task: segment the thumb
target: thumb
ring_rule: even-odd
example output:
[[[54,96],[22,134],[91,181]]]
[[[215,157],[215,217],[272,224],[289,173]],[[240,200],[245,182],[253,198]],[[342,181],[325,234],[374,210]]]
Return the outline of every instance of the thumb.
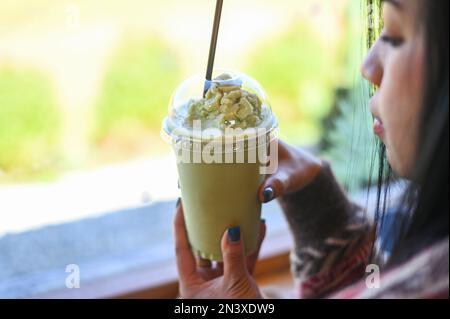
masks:
[[[237,281],[248,275],[246,264],[244,249],[244,245],[243,240],[241,234],[241,230],[239,226],[228,229],[224,234],[222,238],[221,244],[222,248],[224,269],[224,279],[233,282]]]

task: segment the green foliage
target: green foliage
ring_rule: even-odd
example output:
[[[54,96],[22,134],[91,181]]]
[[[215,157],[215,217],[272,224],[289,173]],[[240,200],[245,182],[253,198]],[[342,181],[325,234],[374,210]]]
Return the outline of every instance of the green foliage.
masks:
[[[136,126],[158,132],[163,118],[166,114],[170,97],[180,78],[180,68],[175,54],[166,46],[153,38],[138,39],[130,38],[125,40],[112,59],[106,74],[101,94],[95,109],[94,139],[97,143],[110,136],[116,135],[116,131],[123,132],[123,128]]]
[[[350,191],[355,191],[369,184],[371,174],[378,165],[378,157],[374,156],[374,152],[376,148],[376,139],[372,131],[372,118],[368,109],[368,103],[370,86],[365,82],[359,82],[359,84],[350,90],[342,90],[337,94],[335,107],[333,112],[325,122],[326,129],[321,144],[321,152],[323,156],[331,161],[333,166],[333,170],[338,180]]]
[[[326,43],[320,40],[315,32],[303,24],[299,24],[279,38],[258,48],[255,52],[247,71],[260,82],[270,94],[272,108],[279,119],[282,136],[288,141],[296,143],[311,144],[317,143],[321,134],[320,120],[329,113],[333,99],[333,92],[337,76],[340,70],[338,56],[330,53]]]
[[[58,140],[61,124],[58,110],[52,96],[52,92],[49,81],[38,72],[32,70],[12,68],[4,65],[0,70],[0,170],[9,173],[23,175],[37,171],[51,165],[58,154]]]

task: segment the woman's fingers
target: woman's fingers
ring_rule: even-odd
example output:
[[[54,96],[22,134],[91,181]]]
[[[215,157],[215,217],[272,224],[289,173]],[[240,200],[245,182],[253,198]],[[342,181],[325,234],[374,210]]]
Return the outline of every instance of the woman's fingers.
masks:
[[[248,275],[246,265],[246,261],[244,251],[244,247],[243,240],[241,234],[241,230],[239,226],[228,229],[224,234],[221,241],[223,259],[224,275],[224,281],[232,284],[237,282]]]
[[[185,282],[194,279],[197,274],[196,271],[196,261],[194,256],[191,250],[187,235],[183,213],[182,205],[180,204],[176,207],[176,212],[174,222],[175,247],[176,253],[176,259],[177,267],[181,282]]]
[[[216,267],[223,275],[223,271],[224,267],[223,262],[218,262],[216,263]]]
[[[259,198],[262,203],[266,203],[271,201],[284,194],[286,189],[288,189],[289,185],[289,176],[282,170],[278,170],[278,172],[268,177],[261,186],[259,192]]]
[[[215,265],[209,260],[198,258],[197,261],[197,272],[204,281],[208,281],[216,278],[223,275],[223,269],[221,269],[216,265]]]
[[[266,203],[285,194],[293,193],[300,190],[307,185],[312,182],[321,169],[322,165],[322,161],[308,152],[298,148],[291,147],[280,141],[279,146],[278,170],[273,174],[266,178],[259,190],[258,197],[262,203]]]
[[[260,224],[258,241],[256,250],[254,253],[247,257],[247,267],[249,274],[253,274],[256,264],[258,258],[262,243],[265,237],[266,231],[266,226],[265,221],[261,221]]]
[[[250,274],[253,274],[257,260],[258,258],[262,243],[265,237],[266,233],[266,225],[264,220],[263,219],[260,223],[259,235],[257,245],[256,251],[246,258],[246,263],[247,269]],[[217,262],[216,267],[219,271],[223,272],[224,267],[224,263],[222,262]]]
[[[283,142],[284,141],[278,140],[278,168],[276,172],[272,175],[265,179],[259,190],[258,195],[261,202],[265,203],[269,202],[278,197],[284,192],[287,175],[286,175],[282,166],[284,162],[290,158],[289,154],[288,145]]]
[[[211,268],[212,266],[212,262],[210,260],[199,257],[198,256],[196,260],[197,262],[197,266],[201,268]]]

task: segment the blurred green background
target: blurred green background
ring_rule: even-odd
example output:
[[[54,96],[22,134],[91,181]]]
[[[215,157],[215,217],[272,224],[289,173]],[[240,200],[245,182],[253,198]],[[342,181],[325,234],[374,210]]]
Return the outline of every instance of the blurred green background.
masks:
[[[157,153],[156,146],[145,141],[158,135],[163,117],[167,114],[168,101],[175,87],[179,84],[181,72],[181,65],[175,53],[164,42],[154,38],[135,38],[131,37],[124,37],[108,65],[100,94],[94,105],[94,124],[92,128],[92,137],[89,141],[109,153],[103,156],[105,160],[126,158],[140,152],[153,152]]]
[[[170,153],[170,149],[159,137],[160,126],[173,90],[186,77],[205,70],[214,2],[205,0],[181,1],[102,1],[67,1],[22,0],[0,2],[0,84],[0,183],[53,179],[67,171],[85,169],[142,157],[149,158]],[[279,117],[281,137],[292,144],[319,147],[323,155],[336,163],[338,177],[343,181],[348,180],[348,153],[367,154],[365,148],[373,142],[365,132],[370,124],[364,109],[367,88],[358,78],[357,70],[364,52],[363,25],[360,1],[356,0],[256,1],[229,0],[225,3],[215,66],[246,72],[259,81],[268,92],[274,112]],[[351,169],[358,178],[353,188],[364,184],[368,162]],[[349,140],[354,128],[363,132],[357,150]]]
[[[33,171],[39,172],[50,170],[57,159],[58,153],[57,143],[60,131],[60,122],[58,109],[53,98],[51,87],[45,75],[33,70],[2,66],[0,70],[0,166],[4,172],[14,171],[26,176]]]

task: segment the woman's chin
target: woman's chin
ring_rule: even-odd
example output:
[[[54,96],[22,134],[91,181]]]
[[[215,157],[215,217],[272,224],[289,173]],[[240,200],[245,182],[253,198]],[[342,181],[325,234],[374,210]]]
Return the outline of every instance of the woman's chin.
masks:
[[[392,170],[395,174],[397,176],[404,179],[408,179],[409,180],[411,176],[411,172],[410,165],[400,158],[402,157],[396,156],[390,152],[388,147],[386,147],[386,154],[388,162]]]

